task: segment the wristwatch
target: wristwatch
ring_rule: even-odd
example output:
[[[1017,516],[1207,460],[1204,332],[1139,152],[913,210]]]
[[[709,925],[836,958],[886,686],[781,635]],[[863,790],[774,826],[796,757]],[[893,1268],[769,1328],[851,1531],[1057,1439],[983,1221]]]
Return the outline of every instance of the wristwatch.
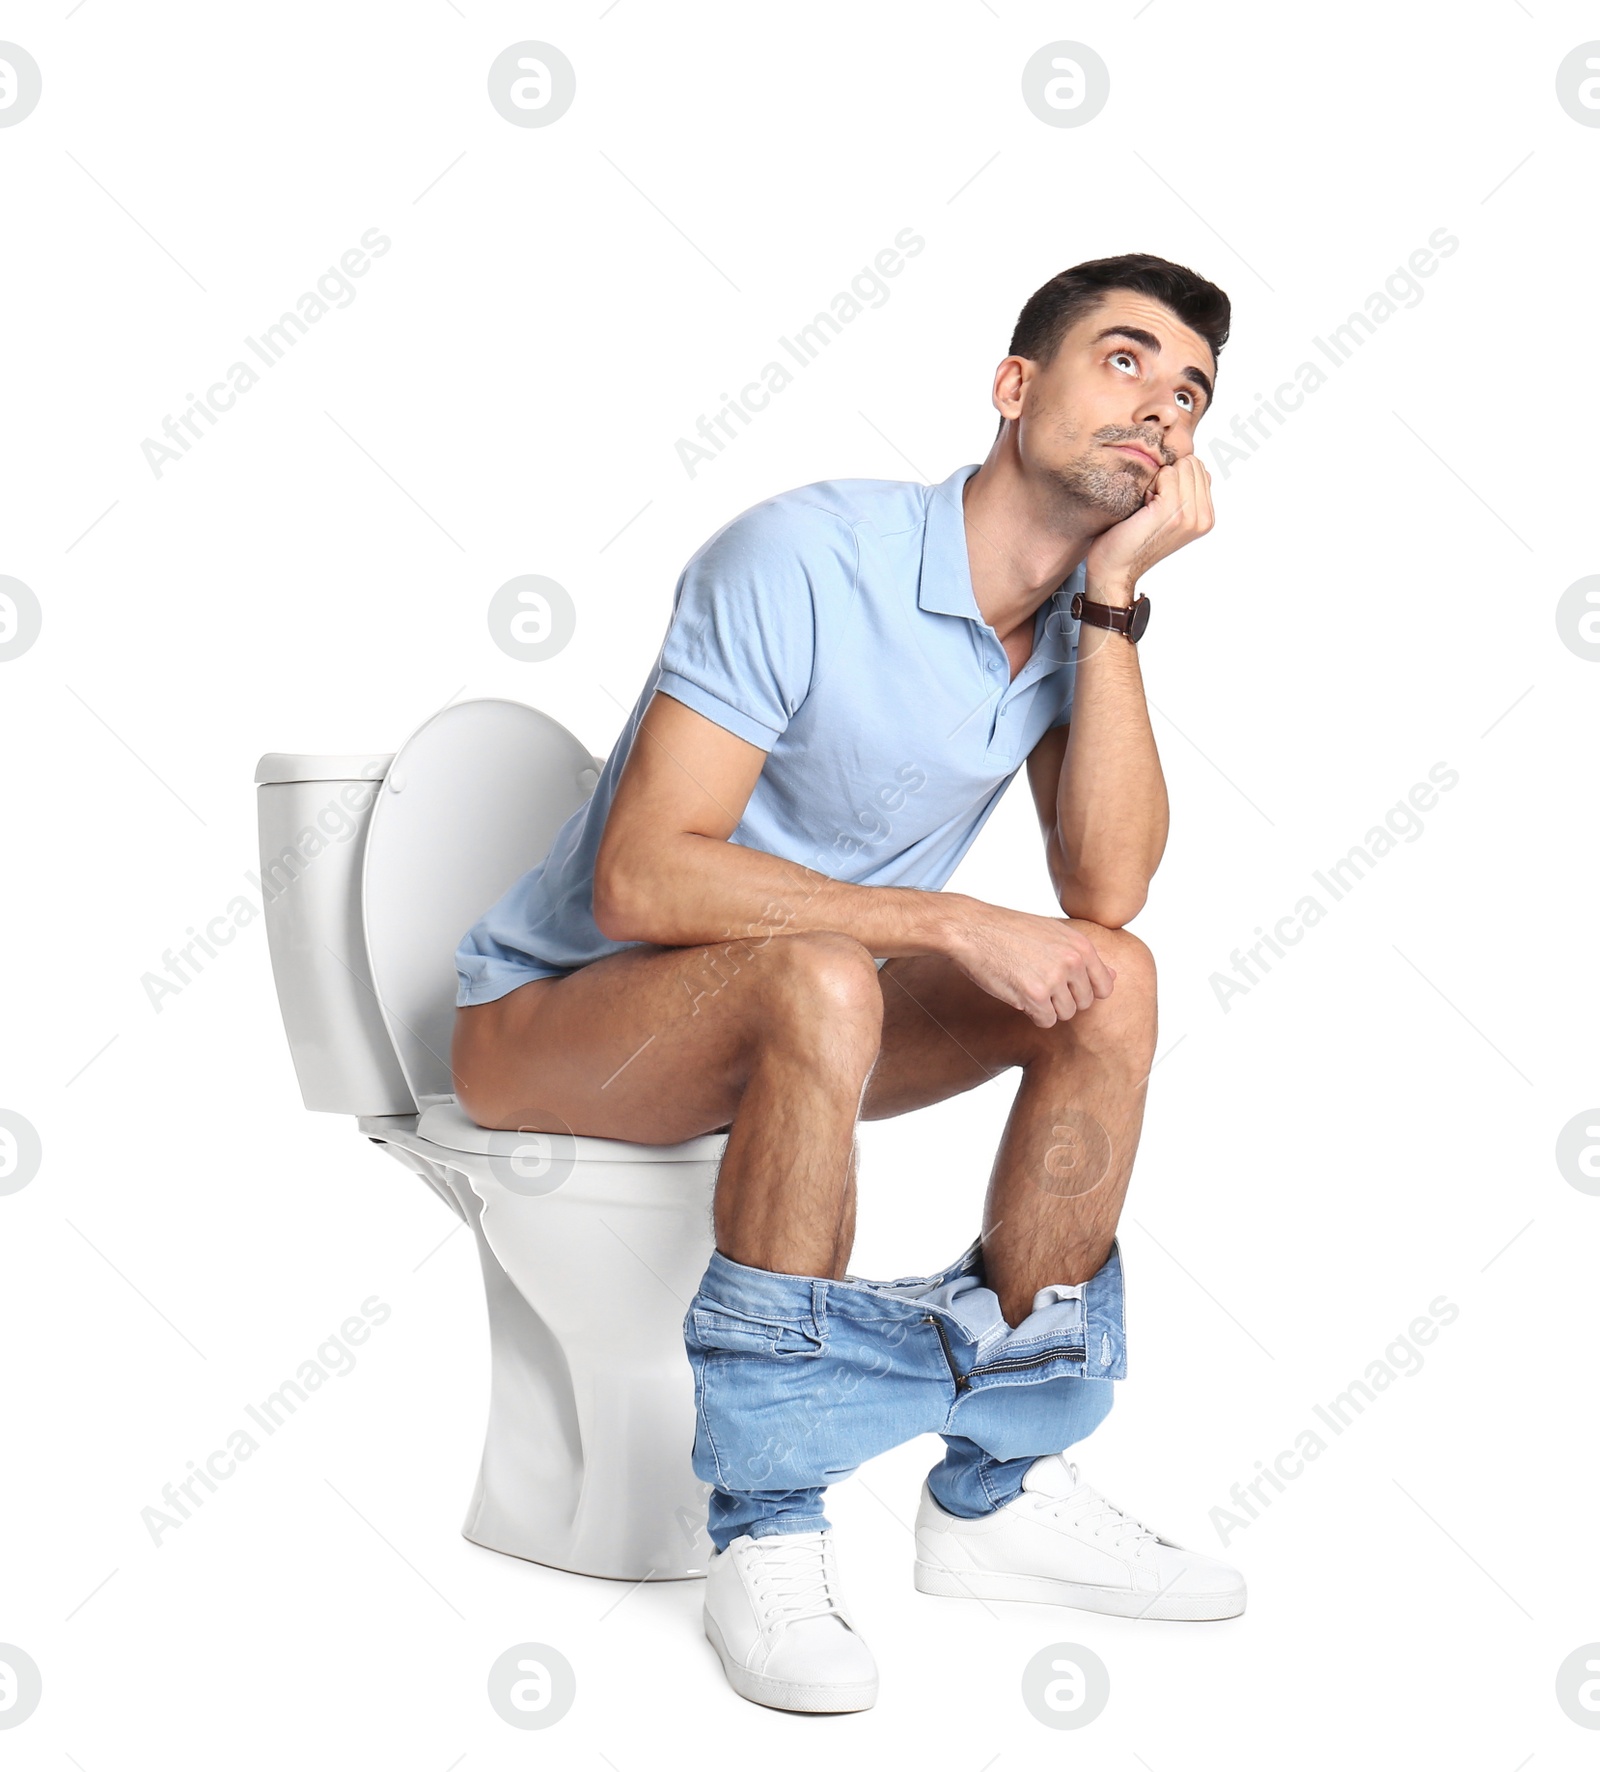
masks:
[[[1147,628],[1150,612],[1150,601],[1141,594],[1130,607],[1118,607],[1090,602],[1080,590],[1072,598],[1069,609],[1072,619],[1122,634],[1133,644],[1137,644]]]

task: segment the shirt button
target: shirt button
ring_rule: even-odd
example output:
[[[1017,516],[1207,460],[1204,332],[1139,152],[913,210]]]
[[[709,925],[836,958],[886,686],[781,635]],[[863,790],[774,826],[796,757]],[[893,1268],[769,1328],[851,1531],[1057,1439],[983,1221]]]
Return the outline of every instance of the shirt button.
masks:
[[[1000,667],[998,661],[991,658],[988,662],[987,667],[991,672],[998,671]]]

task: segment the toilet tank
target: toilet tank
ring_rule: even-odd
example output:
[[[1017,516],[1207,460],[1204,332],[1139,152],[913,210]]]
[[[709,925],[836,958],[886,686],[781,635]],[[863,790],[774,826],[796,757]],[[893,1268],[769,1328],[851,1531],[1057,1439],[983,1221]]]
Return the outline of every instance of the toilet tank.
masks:
[[[362,870],[371,811],[393,754],[331,756],[272,753],[261,758],[256,771],[262,885],[267,935],[278,999],[304,1104],[309,1110],[360,1116],[410,1114],[418,1111],[379,1009],[371,978],[362,913]]]

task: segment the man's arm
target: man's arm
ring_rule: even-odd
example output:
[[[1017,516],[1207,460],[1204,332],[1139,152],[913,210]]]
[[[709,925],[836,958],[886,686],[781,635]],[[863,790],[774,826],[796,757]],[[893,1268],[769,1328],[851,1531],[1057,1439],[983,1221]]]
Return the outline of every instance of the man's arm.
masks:
[[[647,707],[617,786],[596,860],[593,913],[602,934],[613,940],[686,947],[742,938],[759,944],[770,935],[832,930],[851,935],[876,956],[945,954],[984,989],[1048,1027],[1110,994],[1114,977],[1083,934],[1058,921],[994,906],[958,894],[843,884],[812,869],[726,840],[738,824],[765,761],[765,752],[659,691]]]
[[[727,840],[740,821],[767,754],[664,693],[656,693],[646,711],[622,774],[597,855],[593,913],[607,938],[683,946],[776,933],[835,930],[853,935],[878,956],[943,952],[950,939],[953,898],[939,893],[845,885],[805,866]]]
[[[1164,851],[1169,825],[1168,799],[1143,692],[1136,648],[1118,634],[1082,627],[1070,726],[1048,730],[1028,758],[1028,776],[1045,839],[1048,870],[1057,899],[1068,916],[1121,928],[1143,908],[1149,884]],[[1118,602],[1117,594],[1091,582],[1086,593],[1093,601]]]
[[[1165,847],[1169,823],[1168,800],[1144,695],[1136,647],[1120,635],[1085,625],[1081,630],[1070,726],[1049,730],[1028,759],[1029,778],[1045,837],[1049,870],[1058,900],[1070,916],[1118,928],[1138,914]],[[1137,581],[1150,566],[1214,527],[1209,470],[1192,454],[1159,471],[1141,510],[1101,534],[1085,557],[1085,596],[1092,602],[1127,608],[1135,601]]]

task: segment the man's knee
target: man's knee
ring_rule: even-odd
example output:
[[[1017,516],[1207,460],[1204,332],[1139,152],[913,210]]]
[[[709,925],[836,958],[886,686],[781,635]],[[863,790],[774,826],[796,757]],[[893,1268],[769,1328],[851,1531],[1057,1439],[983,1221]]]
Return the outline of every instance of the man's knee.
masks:
[[[1102,960],[1117,972],[1116,990],[1122,990],[1125,979],[1131,993],[1153,1002],[1156,990],[1156,970],[1154,957],[1149,947],[1141,938],[1125,928],[1112,928],[1079,919],[1069,919],[1069,925],[1087,937]]]
[[[881,1036],[883,1001],[874,959],[863,943],[841,932],[821,931],[774,937],[762,950],[758,973],[763,985],[763,1030],[772,1036],[816,1038],[862,1050],[875,1058]]]
[[[1154,957],[1146,942],[1129,931],[1072,918],[1069,925],[1088,938],[1100,959],[1116,973],[1111,996],[1098,999],[1087,1009],[1043,1032],[1076,1049],[1093,1044],[1123,1056],[1133,1065],[1146,1071],[1153,1056],[1157,1018],[1157,978]]]

